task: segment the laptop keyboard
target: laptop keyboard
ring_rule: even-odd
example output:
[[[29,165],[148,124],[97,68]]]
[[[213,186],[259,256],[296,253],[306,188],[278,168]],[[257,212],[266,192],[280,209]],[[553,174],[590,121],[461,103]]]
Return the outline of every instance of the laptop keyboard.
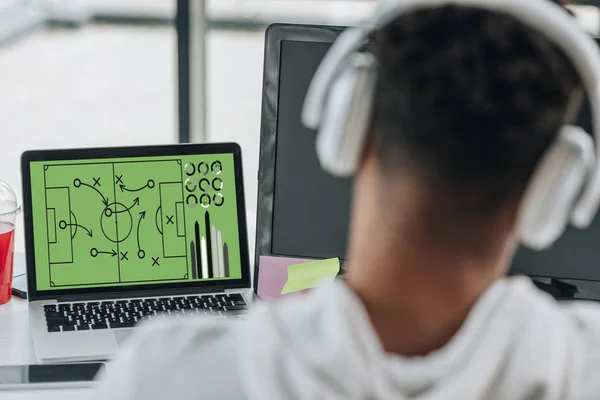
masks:
[[[131,328],[142,319],[153,319],[164,318],[168,315],[204,315],[223,318],[232,317],[241,317],[249,311],[247,305],[241,294],[219,294],[211,295],[134,299],[126,300],[85,302],[61,303],[43,306],[47,324],[48,332],[75,331],[103,329]]]

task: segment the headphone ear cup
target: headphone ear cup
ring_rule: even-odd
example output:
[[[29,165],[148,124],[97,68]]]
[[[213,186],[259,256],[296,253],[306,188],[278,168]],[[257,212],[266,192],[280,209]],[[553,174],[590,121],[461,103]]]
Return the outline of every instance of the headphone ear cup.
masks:
[[[517,222],[517,227],[522,244],[536,250],[544,249],[552,245],[560,236],[564,232],[573,211],[574,204],[580,195],[588,173],[594,168],[594,144],[590,135],[580,128],[572,126],[566,126],[561,129],[558,136],[542,158],[534,172],[522,200]]]
[[[345,177],[352,175],[357,168],[369,126],[371,117],[373,92],[375,81],[374,57],[369,54],[357,53],[350,58],[347,64],[331,84],[325,104],[316,144],[318,157],[324,170],[336,176]]]

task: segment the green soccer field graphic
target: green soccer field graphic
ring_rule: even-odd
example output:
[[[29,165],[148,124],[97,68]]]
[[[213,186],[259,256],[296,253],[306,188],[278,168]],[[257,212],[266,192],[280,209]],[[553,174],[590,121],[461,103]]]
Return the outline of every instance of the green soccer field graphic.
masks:
[[[194,156],[40,162],[31,164],[33,218],[36,268],[38,290],[190,281],[194,280],[233,279],[241,277],[239,240],[233,156],[229,153]]]

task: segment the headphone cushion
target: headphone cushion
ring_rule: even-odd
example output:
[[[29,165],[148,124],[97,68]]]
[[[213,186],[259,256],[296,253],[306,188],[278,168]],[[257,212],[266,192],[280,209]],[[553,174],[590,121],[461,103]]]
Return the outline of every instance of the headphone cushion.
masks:
[[[347,177],[352,175],[357,168],[370,123],[373,92],[375,79],[372,56],[367,54],[355,54],[349,65],[342,69],[331,85],[322,118],[316,144],[318,157],[324,170],[338,177]]]
[[[528,247],[538,250],[551,246],[565,230],[571,216],[574,204],[580,195],[587,176],[594,167],[594,144],[591,136],[579,127],[569,126],[563,126],[556,139],[547,151],[534,171],[521,203],[517,223],[517,227],[521,242]]]

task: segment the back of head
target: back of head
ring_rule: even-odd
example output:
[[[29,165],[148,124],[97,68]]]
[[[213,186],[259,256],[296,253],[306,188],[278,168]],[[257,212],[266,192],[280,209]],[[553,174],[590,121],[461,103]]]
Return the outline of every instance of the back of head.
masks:
[[[509,203],[517,204],[535,167],[563,124],[575,118],[580,104],[579,82],[576,72],[564,54],[541,34],[506,15],[469,7],[446,6],[440,8],[423,10],[402,16],[374,34],[375,53],[378,60],[377,82],[374,95],[372,147],[386,179],[402,174],[413,174],[432,196],[446,196],[443,204],[478,218],[495,213]]]

